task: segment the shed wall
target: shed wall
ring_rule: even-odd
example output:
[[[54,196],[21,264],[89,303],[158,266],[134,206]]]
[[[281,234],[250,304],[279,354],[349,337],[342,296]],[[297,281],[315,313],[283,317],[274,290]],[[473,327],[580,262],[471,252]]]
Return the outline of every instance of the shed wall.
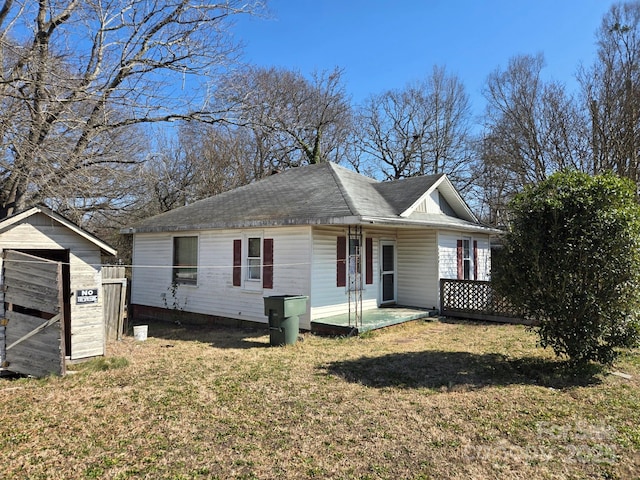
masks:
[[[72,359],[76,359],[104,355],[105,349],[102,288],[100,275],[101,255],[98,247],[47,216],[40,213],[32,216],[4,231],[0,232],[0,246],[1,250],[10,249],[26,250],[33,249],[62,250],[68,249],[70,253],[70,283],[72,295],[71,302],[71,347]],[[98,289],[98,302],[94,304],[79,305],[75,303],[75,291],[89,288]],[[0,307],[4,312],[4,299],[0,293]]]

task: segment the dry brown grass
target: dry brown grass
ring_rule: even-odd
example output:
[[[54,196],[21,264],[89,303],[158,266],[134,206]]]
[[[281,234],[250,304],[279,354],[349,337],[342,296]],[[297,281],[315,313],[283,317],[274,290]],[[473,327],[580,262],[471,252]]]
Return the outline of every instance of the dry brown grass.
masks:
[[[0,381],[0,478],[172,478],[269,479],[282,478],[383,479],[526,479],[637,478],[640,466],[640,355],[626,355],[615,368],[633,376],[629,379],[598,370],[568,375],[548,353],[535,347],[535,337],[519,326],[417,321],[356,338],[340,339],[304,335],[304,341],[288,347],[269,348],[267,331],[223,328],[191,328],[151,324],[147,342],[136,342],[130,338],[109,346],[109,358],[79,366],[76,375],[38,380]]]

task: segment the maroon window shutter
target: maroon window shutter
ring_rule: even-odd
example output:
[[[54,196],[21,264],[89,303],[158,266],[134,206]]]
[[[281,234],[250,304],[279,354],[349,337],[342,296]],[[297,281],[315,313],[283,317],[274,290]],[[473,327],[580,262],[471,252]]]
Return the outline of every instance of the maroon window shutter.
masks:
[[[463,241],[461,240],[457,240],[457,278],[460,279],[464,279],[463,262]]]
[[[263,288],[268,289],[273,289],[273,259],[274,252],[273,250],[274,240],[270,238],[265,238],[263,241],[264,252],[263,253]]]
[[[342,236],[338,236],[337,239],[337,287],[346,287],[346,237]]]
[[[366,284],[368,285],[373,284],[373,240],[371,237],[367,237],[365,246],[366,250],[365,254],[366,256]]]
[[[233,241],[233,286],[241,286],[242,257],[241,254],[241,239],[237,239]]]
[[[474,271],[474,280],[478,280],[478,244],[477,240],[473,240],[473,251]]]

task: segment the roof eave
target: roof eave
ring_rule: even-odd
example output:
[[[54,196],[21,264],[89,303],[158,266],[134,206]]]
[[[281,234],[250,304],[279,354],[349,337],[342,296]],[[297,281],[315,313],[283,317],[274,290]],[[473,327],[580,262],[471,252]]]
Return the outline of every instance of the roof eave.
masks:
[[[502,231],[494,228],[479,224],[466,223],[464,224],[454,224],[446,222],[442,222],[401,218],[379,217],[362,217],[362,223],[395,226],[418,227],[426,227],[442,229],[484,233],[491,235],[495,235],[502,234]]]
[[[347,225],[360,223],[361,216],[345,216],[343,217],[296,218],[284,218],[261,220],[249,220],[233,222],[216,222],[205,224],[184,225],[178,226],[173,225],[169,226],[146,226],[126,228],[121,230],[121,234],[156,233],[163,233],[193,231],[208,230],[237,229],[260,228],[290,226],[319,225]]]
[[[373,224],[382,226],[403,227],[412,227],[417,228],[422,227],[475,232],[496,235],[503,232],[496,229],[479,224],[454,224],[446,222],[429,221],[394,217],[360,216],[345,216],[341,217],[327,217],[298,219],[294,218],[244,221],[236,222],[222,222],[205,224],[174,226],[152,226],[122,229],[120,233],[127,234],[156,233],[170,233],[209,230],[264,228],[273,227],[315,225],[369,225]]]

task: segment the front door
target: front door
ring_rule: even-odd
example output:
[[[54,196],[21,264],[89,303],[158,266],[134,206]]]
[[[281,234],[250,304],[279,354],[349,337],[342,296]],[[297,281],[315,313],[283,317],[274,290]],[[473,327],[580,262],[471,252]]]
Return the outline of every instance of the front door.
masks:
[[[391,241],[381,241],[381,252],[380,256],[381,260],[381,304],[390,304],[396,302],[396,265],[395,242]]]

